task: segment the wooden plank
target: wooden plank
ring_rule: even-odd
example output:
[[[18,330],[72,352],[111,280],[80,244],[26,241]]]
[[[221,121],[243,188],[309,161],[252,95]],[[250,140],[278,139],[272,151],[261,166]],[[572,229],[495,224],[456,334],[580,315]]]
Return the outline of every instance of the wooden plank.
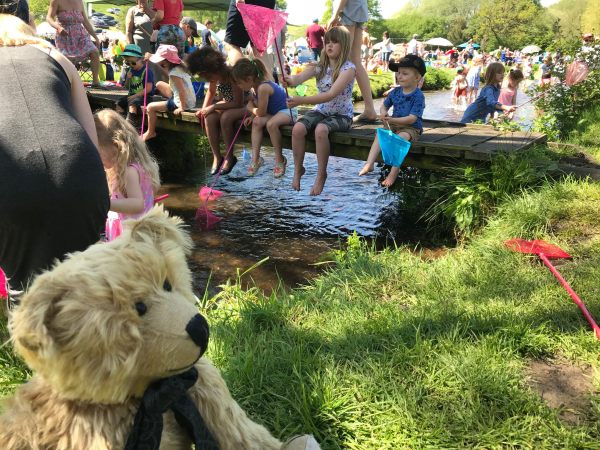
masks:
[[[452,127],[439,127],[422,134],[419,139],[419,142],[428,143],[434,143],[448,138],[455,135],[460,134],[466,131],[466,128]]]
[[[515,132],[513,133],[508,132],[474,146],[471,151],[475,152],[484,151],[514,151],[524,147],[530,146],[537,138],[530,133]]]
[[[445,145],[455,145],[463,147],[471,147],[498,136],[503,133],[492,129],[467,129],[467,131],[449,137],[438,142]]]

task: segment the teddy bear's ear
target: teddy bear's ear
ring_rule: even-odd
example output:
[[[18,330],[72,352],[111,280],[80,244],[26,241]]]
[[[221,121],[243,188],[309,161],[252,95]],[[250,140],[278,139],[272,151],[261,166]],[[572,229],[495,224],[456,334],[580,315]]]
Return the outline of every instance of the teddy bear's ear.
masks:
[[[58,310],[58,302],[66,293],[65,288],[58,288],[50,281],[44,279],[42,283],[34,283],[24,296],[20,304],[15,310],[10,319],[11,335],[16,348],[27,361],[32,354],[39,356],[50,351],[54,344],[54,340],[48,327]],[[48,278],[50,274],[44,274],[37,278]]]
[[[164,210],[162,205],[156,205],[146,214],[137,220],[129,220],[123,223],[125,228],[130,230],[132,240],[141,242],[150,240],[154,243],[158,243],[167,239],[177,242],[184,250],[187,254],[191,250],[192,244],[191,240],[188,234],[184,229],[183,221],[177,216],[170,217],[168,213]]]

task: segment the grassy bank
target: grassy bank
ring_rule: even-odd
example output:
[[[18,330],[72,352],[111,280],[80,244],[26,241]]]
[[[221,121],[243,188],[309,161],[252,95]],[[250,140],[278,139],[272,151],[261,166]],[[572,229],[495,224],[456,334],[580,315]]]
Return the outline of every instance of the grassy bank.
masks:
[[[530,362],[540,359],[598,368],[598,344],[580,313],[548,271],[534,259],[505,250],[503,241],[513,237],[542,238],[560,245],[575,257],[559,268],[586,302],[592,314],[600,319],[600,226],[596,217],[600,207],[600,185],[567,180],[506,201],[478,236],[467,245],[450,251],[439,259],[428,261],[404,249],[374,253],[352,238],[347,252],[337,254],[338,266],[303,289],[264,298],[256,289],[244,292],[236,285],[227,286],[219,298],[220,303],[208,312],[213,334],[209,355],[222,368],[236,398],[270,428],[283,435],[299,432],[313,432],[327,449],[472,448],[597,448],[599,411],[597,399],[591,397],[589,407],[579,413],[577,424],[562,422],[560,412],[549,408],[527,384]]]

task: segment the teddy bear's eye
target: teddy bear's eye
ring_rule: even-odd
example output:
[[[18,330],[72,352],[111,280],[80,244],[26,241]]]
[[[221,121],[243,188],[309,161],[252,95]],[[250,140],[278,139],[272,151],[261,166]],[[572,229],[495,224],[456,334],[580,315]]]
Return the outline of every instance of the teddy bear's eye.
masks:
[[[172,287],[169,281],[167,280],[165,280],[163,285],[163,289],[168,292],[170,292],[172,291]]]
[[[137,302],[136,304],[135,302],[135,308],[139,316],[143,316],[147,311],[147,307],[145,303],[141,302]]]

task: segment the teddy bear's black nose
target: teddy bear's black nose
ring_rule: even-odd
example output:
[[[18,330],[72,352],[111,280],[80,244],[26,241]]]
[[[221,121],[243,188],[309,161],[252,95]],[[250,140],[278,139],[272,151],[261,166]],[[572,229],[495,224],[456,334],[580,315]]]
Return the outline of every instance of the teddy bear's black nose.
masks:
[[[200,347],[202,354],[206,351],[209,337],[209,326],[205,318],[201,314],[196,314],[188,323],[186,327],[186,331],[190,336],[194,343]]]

